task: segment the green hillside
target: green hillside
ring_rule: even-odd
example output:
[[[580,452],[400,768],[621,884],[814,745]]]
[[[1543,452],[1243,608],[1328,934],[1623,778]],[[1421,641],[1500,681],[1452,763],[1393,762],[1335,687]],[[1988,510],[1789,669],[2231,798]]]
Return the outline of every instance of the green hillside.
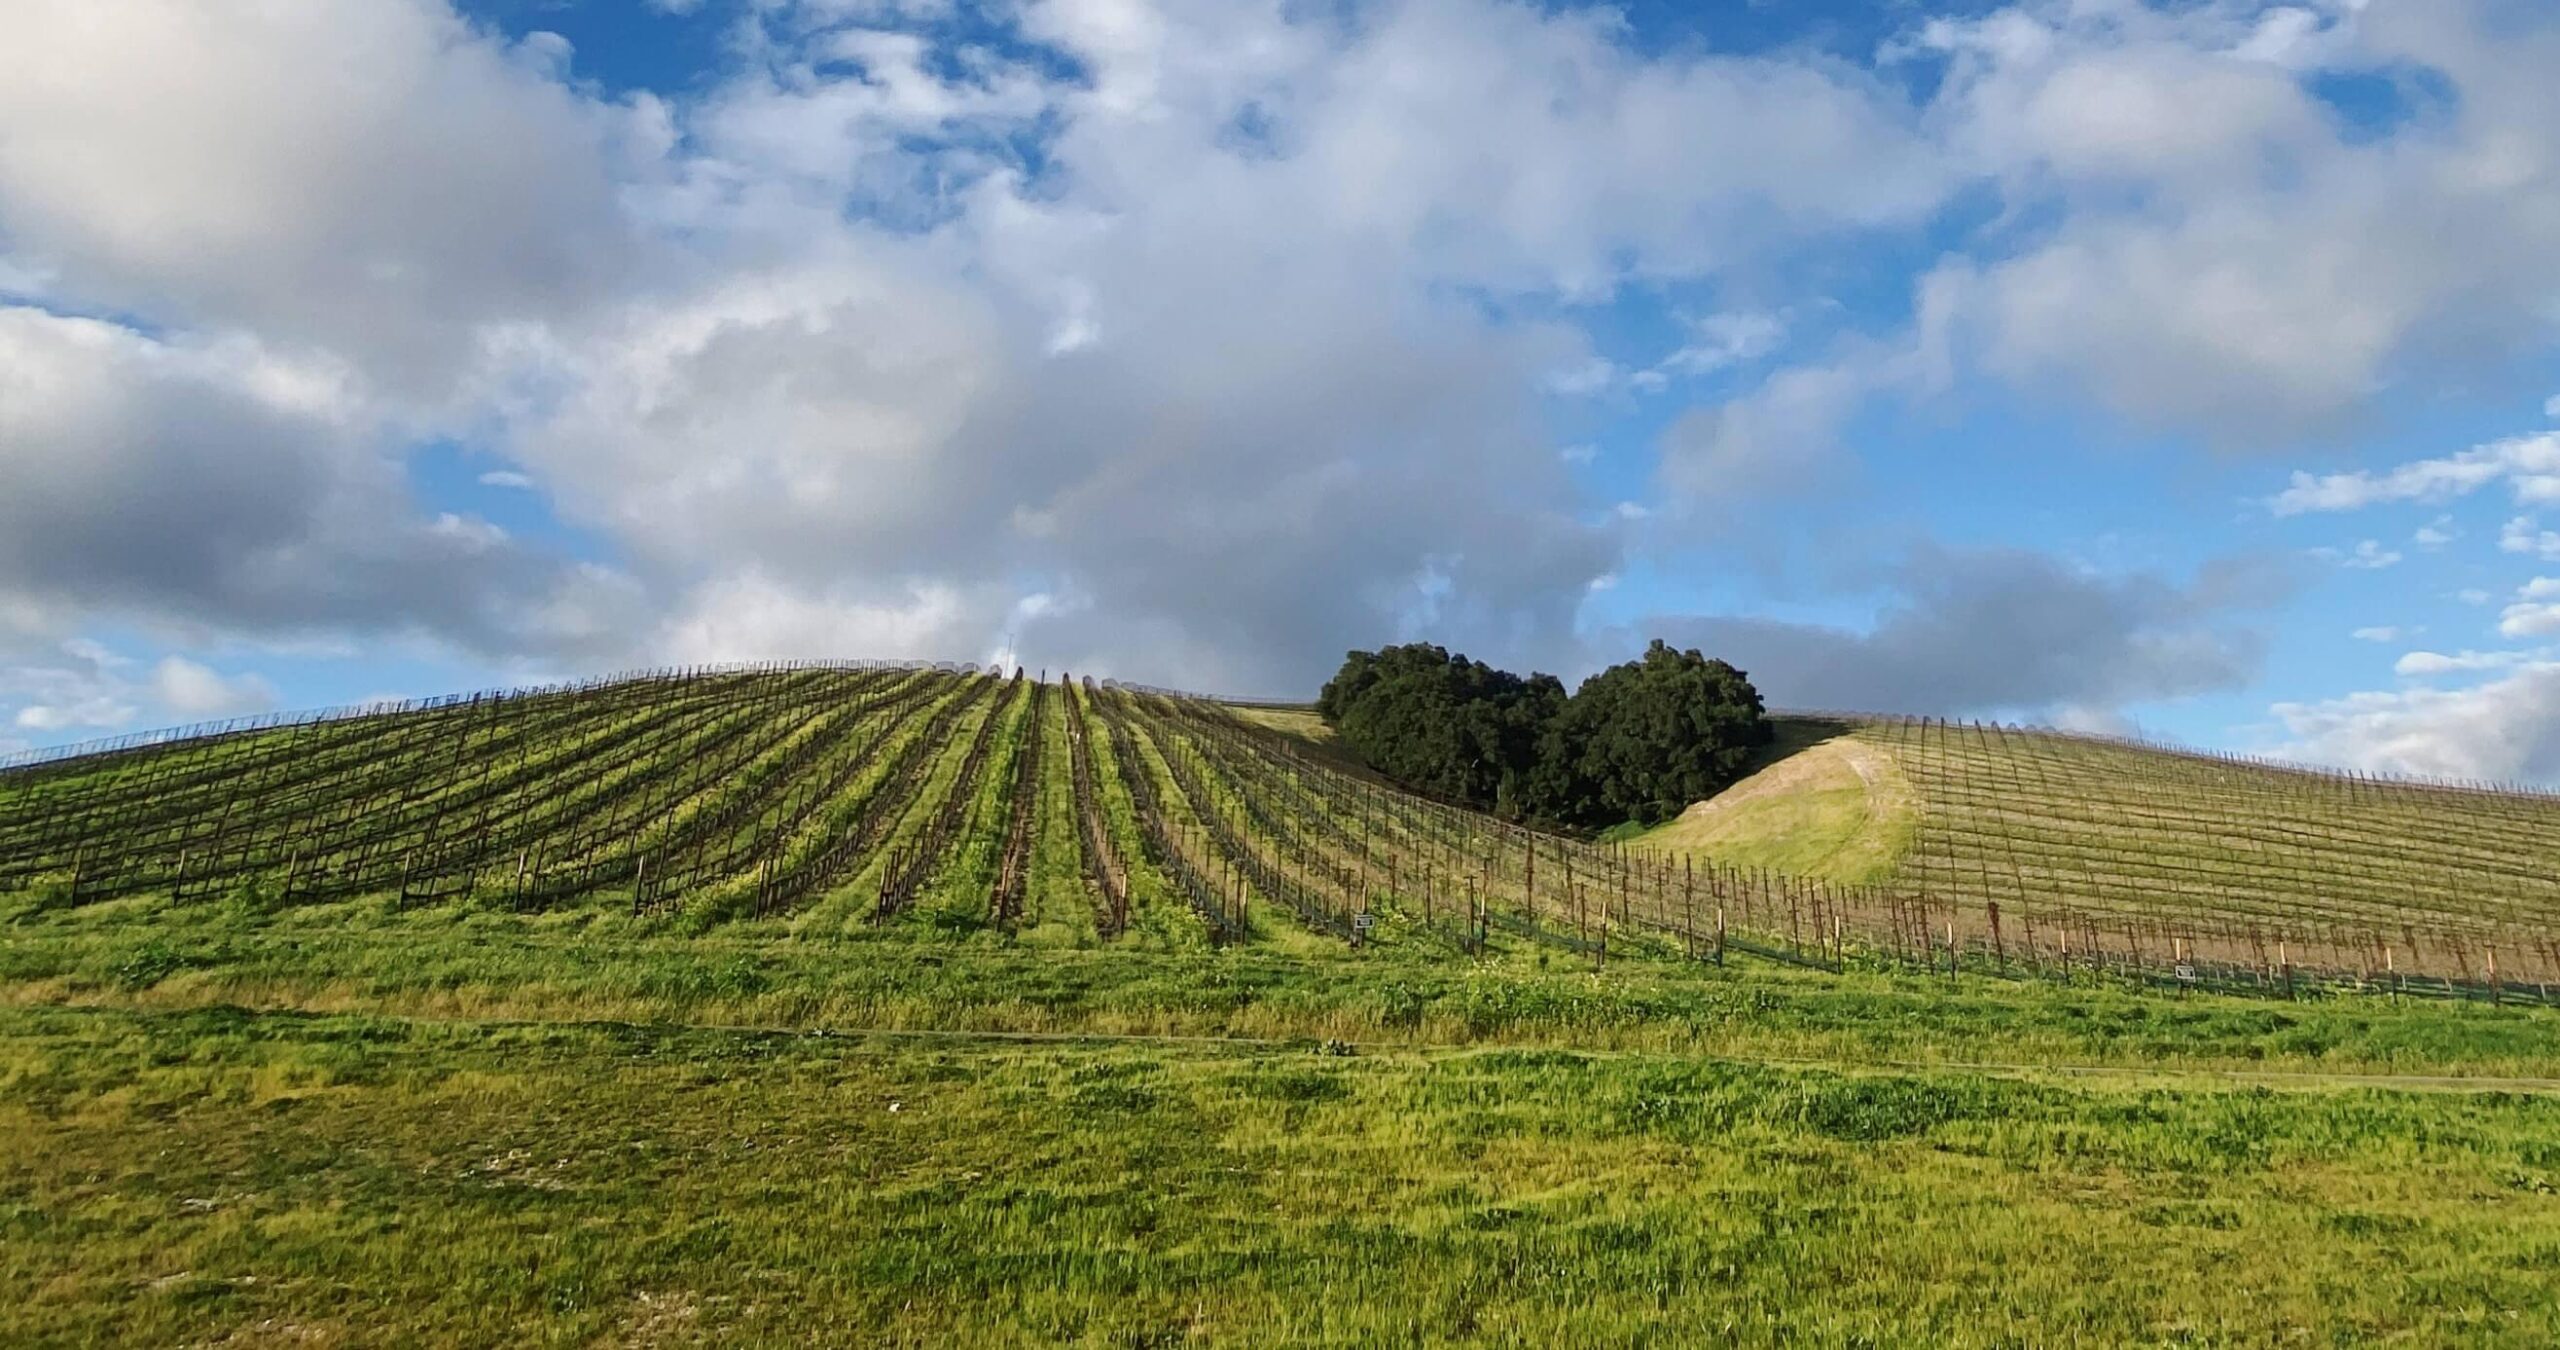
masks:
[[[132,745],[0,772],[0,1285],[0,1344],[1904,1344],[2552,1342],[2560,1233],[2560,1019],[2505,944],[2542,892],[2500,908],[2420,903],[2539,800],[2382,788],[2086,742],[1920,726],[1792,724],[1758,774],[1632,847],[1529,831],[1395,791],[1346,761],[1307,712],[969,670],[844,665],[677,672]],[[2389,979],[2351,959],[2379,914],[2409,933]],[[2313,861],[2347,849],[2370,886]],[[2315,835],[2283,852],[2255,821]]]
[[[2006,920],[2002,941],[2031,954],[2056,951],[2072,932],[2088,951],[2163,945],[2246,963],[2282,950],[2293,960],[2379,976],[2388,971],[2487,981],[2494,962],[2502,982],[2536,990],[2560,972],[2560,798],[2528,792],[2371,779],[2056,733],[1918,720],[1842,722],[1792,719],[1753,775],[1641,839],[1644,846],[1793,871],[1929,901],[1955,919],[1959,939],[1987,939],[1994,910]]]
[[[2068,969],[2071,962],[2164,979],[2389,981],[2533,998],[2560,969],[2560,798],[2376,782],[2075,737],[1922,721],[1788,722],[1756,773],[1627,848],[1530,831],[1393,790],[1347,763],[1307,713],[952,669],[810,667],[670,674],[217,735],[23,767],[0,775],[0,885],[45,911],[239,902],[282,909],[348,903],[539,914],[592,909],[815,932],[913,923],[1067,941],[1114,941],[1131,928],[1175,944],[1414,944],[1452,955],[1508,944],[1592,954],[1646,944],[1693,955],[1739,944],[1832,969],[1855,959]]]

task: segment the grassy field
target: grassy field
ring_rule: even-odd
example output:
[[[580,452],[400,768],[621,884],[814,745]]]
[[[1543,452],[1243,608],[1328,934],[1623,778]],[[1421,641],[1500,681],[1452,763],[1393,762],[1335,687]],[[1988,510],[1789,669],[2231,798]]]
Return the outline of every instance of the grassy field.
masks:
[[[688,936],[663,917],[176,911],[150,924],[19,910],[0,935],[0,1259],[0,1343],[1028,1344],[1551,1343],[2546,1343],[2560,1332],[2560,1013],[2351,999],[2288,1004],[1881,973],[1836,979],[1780,965],[1632,961],[1602,973],[1534,949],[1460,965],[1383,947],[1316,957],[937,933]]]
[[[1843,883],[1874,883],[1893,877],[1909,853],[1919,813],[1913,792],[1896,759],[1868,742],[1819,722],[1782,721],[1761,765],[1742,782],[1662,826],[1634,837],[1650,847],[1711,856],[1734,864]]]
[[[2560,1009],[2289,980],[2230,997],[2106,961],[2026,962],[1980,945],[1911,959],[1848,905],[1898,883],[1969,905],[1959,847],[2029,849],[2025,795],[1967,807],[1954,785],[2006,772],[1884,729],[1795,726],[1756,779],[1630,849],[1533,834],[1390,791],[1336,758],[1301,714],[919,670],[802,669],[690,676],[229,737],[0,775],[0,1281],[0,1344],[2215,1344],[2552,1344],[2560,1316]],[[2170,805],[2211,795],[2152,759],[2126,779]],[[2074,829],[2167,830],[2112,799]],[[2060,740],[2029,752],[2109,764],[2124,748]],[[2059,759],[2043,766],[2050,821],[2078,789]],[[1661,846],[1725,858],[1723,872],[1673,866]]]

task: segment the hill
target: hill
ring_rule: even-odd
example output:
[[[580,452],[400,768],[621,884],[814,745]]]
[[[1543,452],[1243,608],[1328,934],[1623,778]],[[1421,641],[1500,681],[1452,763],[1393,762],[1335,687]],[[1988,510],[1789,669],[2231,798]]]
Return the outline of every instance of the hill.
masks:
[[[2281,944],[2296,962],[2376,974],[2420,972],[2536,986],[2560,972],[2560,798],[2535,792],[2330,773],[2111,739],[1934,720],[1789,718],[1755,773],[1638,840],[1643,847],[1701,853],[1739,866],[1774,867],[1937,904],[1986,929],[1995,910],[2009,922],[2003,941],[2039,955],[2079,932],[2084,952],[2140,943],[2179,945],[2257,963]]]
[[[535,914],[587,908],[817,927],[891,923],[907,916],[1013,934],[1032,924],[1102,940],[1143,925],[1165,940],[1427,942],[1473,951],[1506,926],[1578,948],[1598,943],[1589,892],[1615,856],[1562,837],[1538,837],[1384,788],[1219,705],[1181,696],[948,668],[819,666],[663,673],[593,685],[441,700],[388,712],[213,733],[24,766],[0,775],[0,889],[30,893],[41,910],[231,901],[278,909],[376,899],[397,910],[440,905]],[[1527,889],[1539,858],[1559,877],[1579,865],[1582,918],[1571,936],[1554,931],[1560,899]]]
[[[2171,983],[2381,983],[2493,997],[2538,996],[2559,969],[2560,800],[2524,793],[2373,781],[2089,738],[1922,720],[1790,720],[1755,774],[1630,847],[1536,832],[1394,790],[1342,759],[1305,712],[972,670],[837,665],[678,672],[215,733],[21,767],[0,775],[0,891],[32,892],[41,907],[188,904],[219,898],[282,908],[357,900],[533,913],[589,908],[801,927],[924,923],[1109,941],[1136,924],[1171,942],[1419,943],[1451,954],[1516,943],[1597,955],[1643,942],[1711,956],[1737,946],[1830,969],[1861,959],[2068,974],[2076,967]]]
[[[4,1344],[1644,1344],[1713,1337],[1738,1344],[2551,1342],[2560,1013],[2456,972],[2413,988],[2472,1001],[2352,996],[2361,974],[2238,957],[2181,981],[2157,932],[2203,933],[2219,913],[2119,891],[2136,928],[2075,927],[2067,962],[2053,937],[2072,895],[1966,885],[1946,804],[1995,761],[1926,747],[1951,729],[1791,725],[1785,755],[1647,848],[1533,833],[1389,789],[1338,756],[1304,711],[952,668],[814,666],[678,672],[166,738],[0,772],[0,1277]],[[2033,815],[2005,795],[1975,834],[2021,849],[2070,799],[2052,791]]]

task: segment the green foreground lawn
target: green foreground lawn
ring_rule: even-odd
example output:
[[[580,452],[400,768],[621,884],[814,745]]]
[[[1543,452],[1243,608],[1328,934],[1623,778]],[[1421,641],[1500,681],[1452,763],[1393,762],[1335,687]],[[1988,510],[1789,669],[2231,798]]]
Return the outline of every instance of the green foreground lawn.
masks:
[[[2560,1099],[2516,1078],[2560,1078],[2560,1016],[2529,1010],[2145,997],[2115,991],[1633,962],[1597,975],[1573,963],[1011,947],[910,933],[772,941],[676,935],[634,924],[346,913],[269,918],[168,914],[143,931],[105,915],[0,926],[0,1289],[0,1344],[1261,1344],[1287,1339],[1353,1344],[2555,1344],[2560,1327]],[[2356,1082],[2359,1074],[2440,1075],[2473,1083]]]

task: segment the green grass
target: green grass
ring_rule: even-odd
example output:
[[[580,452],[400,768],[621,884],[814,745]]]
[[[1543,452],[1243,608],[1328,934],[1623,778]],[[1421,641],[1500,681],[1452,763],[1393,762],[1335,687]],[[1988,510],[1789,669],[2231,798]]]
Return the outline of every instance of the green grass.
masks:
[[[1556,952],[1517,947],[1484,962],[1448,961],[1422,949],[1304,950],[1146,948],[1143,934],[1106,948],[1071,932],[1057,946],[950,934],[926,921],[783,941],[685,934],[674,921],[441,914],[203,913],[165,915],[150,925],[52,918],[0,927],[0,1003],[24,1006],[110,1006],[169,1012],[216,1007],[474,1020],[659,1022],[753,1026],[1350,1040],[1377,1044],[1638,1050],[1832,1062],[2560,1077],[2560,1012],[2346,998],[2289,1002],[2200,996],[2182,1000],[2084,982],[2069,987],[1968,976],[1955,982],[1883,969],[1837,977],[1741,960],[1723,970],[1660,958],[1614,958],[1605,970]]]
[[[1918,821],[1913,792],[1893,759],[1824,723],[1780,721],[1776,739],[1743,780],[1664,825],[1622,836],[1644,846],[1706,856],[1731,865],[1766,869],[1838,883],[1863,884],[1886,880],[1905,862]]]
[[[2548,1343],[2560,1243],[2560,1011],[2349,999],[2168,998],[2118,988],[1619,956],[1606,967],[1526,946],[1465,962],[1416,946],[1210,949],[1039,923],[1014,942],[917,917],[880,927],[716,926],[581,910],[545,915],[146,901],[64,911],[0,908],[0,1282],[0,1343],[491,1344],[1565,1344]]]
[[[1934,1071],[1871,1073],[1581,1052],[943,1041],[630,1025],[462,1024],[364,1016],[25,1008],[0,1012],[0,1274],[19,1295],[0,1308],[0,1340],[38,1342],[1142,1344],[1693,1344],[2415,1343],[2546,1344],[2560,1334],[2560,1160],[2550,1100],[2513,1095],[2050,1081]]]
[[[574,755],[648,734],[678,746],[682,705],[647,694],[584,719],[507,724],[489,767],[418,740],[356,796],[273,794],[220,886],[180,897],[149,879],[219,792],[152,804],[147,761],[74,767],[0,791],[0,837],[33,885],[0,896],[0,1288],[0,1344],[1663,1344],[2553,1344],[2560,1332],[2560,1009],[2346,995],[2236,998],[2119,984],[2078,965],[1928,974],[1852,941],[1839,974],[1753,960],[1689,961],[1657,927],[1674,879],[1545,839],[1533,895],[1520,838],[1375,790],[1324,751],[1266,756],[1269,732],[1307,733],[1304,713],[1251,709],[1259,743],[1182,706],[1102,696],[1086,711],[1104,825],[1132,870],[1132,926],[1101,939],[1070,797],[1066,701],[982,703],[930,732],[931,709],[969,690],[949,675],[912,675],[924,705],[856,704],[861,678],[794,675],[789,698],[725,716],[755,738],[734,775],[662,754],[590,784]],[[1641,841],[1851,883],[1895,878],[1972,904],[2083,871],[2098,889],[2171,862],[2200,865],[2252,802],[2356,842],[2433,830],[2436,850],[2481,846],[2536,808],[2367,788],[2310,812],[2294,779],[2093,743],[1794,727],[1747,790]],[[645,916],[612,881],[537,913],[512,913],[500,878],[406,910],[381,889],[284,902],[277,872],[311,842],[379,862],[348,802],[397,801],[396,775],[426,764],[434,800],[523,762],[493,812],[538,815],[571,791],[621,806],[638,839],[670,841],[733,800],[785,817],[799,783],[836,783],[773,848],[786,861],[815,855],[864,817],[910,744],[921,771],[862,854],[778,918],[747,919],[755,874],[740,866]],[[1158,837],[1215,874],[1219,835],[1381,920],[1357,950],[1254,894],[1244,940],[1218,948],[1141,841]],[[1499,927],[1480,957],[1418,921],[1422,877],[1447,915],[1460,882],[1562,928],[1561,882],[1601,908],[1627,876],[1649,876],[1602,960]],[[123,884],[74,898],[49,868],[65,839],[45,813],[94,790],[137,823]],[[987,766],[914,909],[872,920],[885,859],[955,798],[962,747],[994,715]],[[1044,746],[1024,921],[1010,937],[985,922],[1018,744]],[[397,728],[346,724],[311,739],[336,762]],[[209,771],[244,758],[244,741],[188,750]],[[1133,787],[1164,804],[1151,834]]]

